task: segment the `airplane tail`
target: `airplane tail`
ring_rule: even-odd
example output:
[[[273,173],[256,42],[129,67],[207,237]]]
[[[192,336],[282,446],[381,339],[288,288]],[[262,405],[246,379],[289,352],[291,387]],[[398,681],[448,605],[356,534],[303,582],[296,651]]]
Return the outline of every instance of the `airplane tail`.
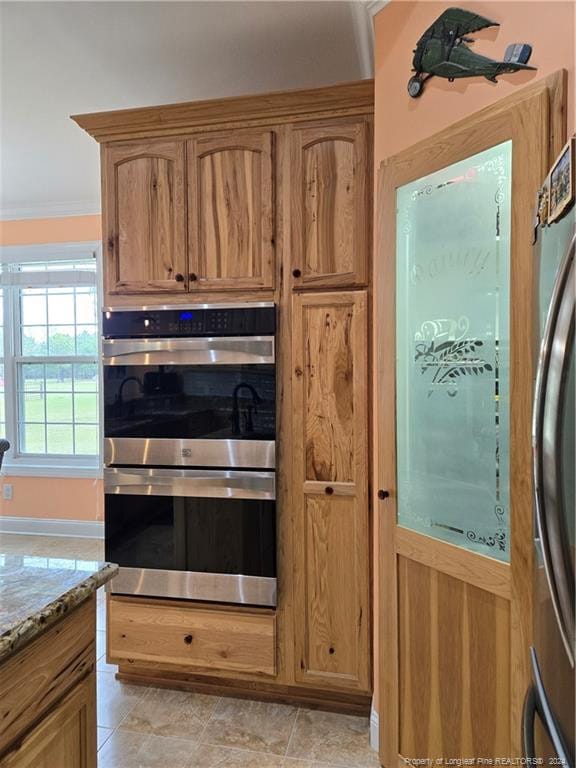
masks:
[[[532,53],[532,46],[528,44],[523,44],[519,43],[517,44],[511,44],[507,46],[504,56],[503,62],[506,63],[521,65],[517,69],[535,69],[535,67],[529,67],[527,65]]]

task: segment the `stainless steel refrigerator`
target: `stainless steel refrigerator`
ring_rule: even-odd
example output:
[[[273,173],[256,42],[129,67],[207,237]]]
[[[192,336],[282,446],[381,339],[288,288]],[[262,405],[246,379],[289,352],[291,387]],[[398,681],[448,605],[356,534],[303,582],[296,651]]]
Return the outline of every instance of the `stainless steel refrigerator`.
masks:
[[[539,274],[537,299],[540,352],[535,392],[533,427],[533,467],[535,486],[535,512],[534,541],[537,570],[534,586],[534,644],[531,649],[532,681],[524,702],[523,737],[525,757],[542,759],[546,765],[574,766],[575,724],[574,685],[575,613],[575,375],[574,345],[576,209],[574,205],[574,142],[571,142],[555,164],[541,190],[540,217],[535,233],[534,256]]]

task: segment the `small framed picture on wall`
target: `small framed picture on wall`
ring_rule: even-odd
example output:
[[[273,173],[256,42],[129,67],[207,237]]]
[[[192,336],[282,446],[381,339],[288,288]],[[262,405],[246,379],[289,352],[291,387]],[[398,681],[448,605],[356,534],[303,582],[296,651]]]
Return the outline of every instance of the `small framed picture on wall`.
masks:
[[[558,220],[570,206],[574,199],[575,191],[575,168],[576,138],[572,137],[562,151],[558,159],[550,171],[549,180],[549,197],[548,224]]]

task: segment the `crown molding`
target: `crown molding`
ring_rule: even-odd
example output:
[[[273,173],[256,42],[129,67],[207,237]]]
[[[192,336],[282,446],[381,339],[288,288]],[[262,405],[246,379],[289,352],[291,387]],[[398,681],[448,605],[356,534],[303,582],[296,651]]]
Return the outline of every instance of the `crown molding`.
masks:
[[[12,207],[7,206],[0,208],[0,221],[57,218],[72,216],[100,215],[101,211],[100,205],[95,203],[92,204],[79,201],[64,201],[57,203],[42,203],[25,207],[20,207],[16,206]]]
[[[245,96],[112,111],[70,116],[76,123],[100,143],[104,142],[161,136],[189,134],[200,131],[232,129],[248,124],[256,126],[308,121],[336,115],[340,116],[372,114],[374,109],[374,82],[368,78],[353,82],[349,82],[315,88],[256,94]],[[358,4],[366,16],[363,4]]]
[[[365,4],[367,10],[371,17],[375,17],[389,2],[389,0],[368,0]]]
[[[388,4],[389,0],[352,0],[350,6],[352,15],[354,32],[362,77],[367,79],[374,77],[374,16]]]
[[[360,67],[361,76],[366,79],[374,77],[374,43],[373,22],[366,3],[357,1],[350,3],[354,34]]]

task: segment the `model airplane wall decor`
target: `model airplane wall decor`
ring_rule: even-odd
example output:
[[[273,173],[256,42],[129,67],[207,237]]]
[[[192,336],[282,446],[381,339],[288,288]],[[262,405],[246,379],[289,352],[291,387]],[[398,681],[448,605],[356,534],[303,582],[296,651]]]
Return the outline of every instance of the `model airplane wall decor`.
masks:
[[[483,76],[493,82],[497,82],[496,77],[501,74],[536,68],[526,65],[533,50],[529,44],[512,44],[507,47],[503,61],[494,60],[474,52],[467,44],[475,41],[466,36],[476,31],[500,24],[472,12],[452,6],[444,11],[420,38],[414,51],[413,68],[416,73],[408,82],[408,92],[413,99],[421,95],[426,80],[435,75],[452,81],[457,78]]]

